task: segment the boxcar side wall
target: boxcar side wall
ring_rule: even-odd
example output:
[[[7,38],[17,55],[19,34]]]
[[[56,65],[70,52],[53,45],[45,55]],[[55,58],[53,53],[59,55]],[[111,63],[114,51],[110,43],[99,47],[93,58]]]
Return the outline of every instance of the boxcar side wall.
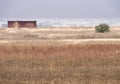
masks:
[[[36,28],[37,27],[36,22],[19,22],[19,27],[22,28]]]
[[[8,28],[14,28],[14,22],[8,21]]]
[[[37,25],[36,21],[8,21],[8,28],[36,28],[37,26]]]

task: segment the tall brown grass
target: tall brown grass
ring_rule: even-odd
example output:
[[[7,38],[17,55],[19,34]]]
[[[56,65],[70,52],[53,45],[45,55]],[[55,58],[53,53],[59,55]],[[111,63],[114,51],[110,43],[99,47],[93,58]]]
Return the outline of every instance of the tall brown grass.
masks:
[[[83,44],[85,45],[80,44],[72,45],[74,44],[64,45],[57,45],[59,46],[53,45],[38,45],[40,44],[34,45],[27,45],[23,44],[6,44],[0,45],[0,84],[119,84],[120,82],[120,44]]]

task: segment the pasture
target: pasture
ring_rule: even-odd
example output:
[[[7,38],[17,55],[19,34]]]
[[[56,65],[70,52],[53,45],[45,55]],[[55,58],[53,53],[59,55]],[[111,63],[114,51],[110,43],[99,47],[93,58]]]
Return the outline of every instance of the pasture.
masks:
[[[0,32],[0,84],[119,84],[120,82],[120,40],[119,42],[120,33],[118,28],[117,28],[112,31],[108,33],[103,34],[97,33],[94,32],[94,29],[40,29],[7,29],[1,29]]]

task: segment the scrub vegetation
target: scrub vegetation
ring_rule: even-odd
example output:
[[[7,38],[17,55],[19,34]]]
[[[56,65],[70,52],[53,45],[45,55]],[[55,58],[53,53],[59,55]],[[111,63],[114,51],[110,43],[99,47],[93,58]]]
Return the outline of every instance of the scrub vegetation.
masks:
[[[32,45],[33,44],[26,45],[26,43],[13,44],[11,43],[4,44],[0,44],[0,84],[119,84],[120,82],[120,44],[112,43],[112,42],[108,44],[106,43],[98,43],[100,42],[93,44],[75,44],[51,45],[38,45],[41,43],[39,43]]]
[[[95,31],[101,33],[109,32],[110,31],[109,27],[110,26],[104,23],[101,24],[100,24],[94,28],[97,30]]]

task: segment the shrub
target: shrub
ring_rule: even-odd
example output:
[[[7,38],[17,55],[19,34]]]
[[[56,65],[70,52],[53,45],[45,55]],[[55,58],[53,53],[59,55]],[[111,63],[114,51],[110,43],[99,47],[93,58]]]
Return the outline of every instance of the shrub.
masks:
[[[101,33],[109,32],[110,31],[109,27],[110,26],[104,23],[100,24],[99,25],[95,27],[95,31]]]

